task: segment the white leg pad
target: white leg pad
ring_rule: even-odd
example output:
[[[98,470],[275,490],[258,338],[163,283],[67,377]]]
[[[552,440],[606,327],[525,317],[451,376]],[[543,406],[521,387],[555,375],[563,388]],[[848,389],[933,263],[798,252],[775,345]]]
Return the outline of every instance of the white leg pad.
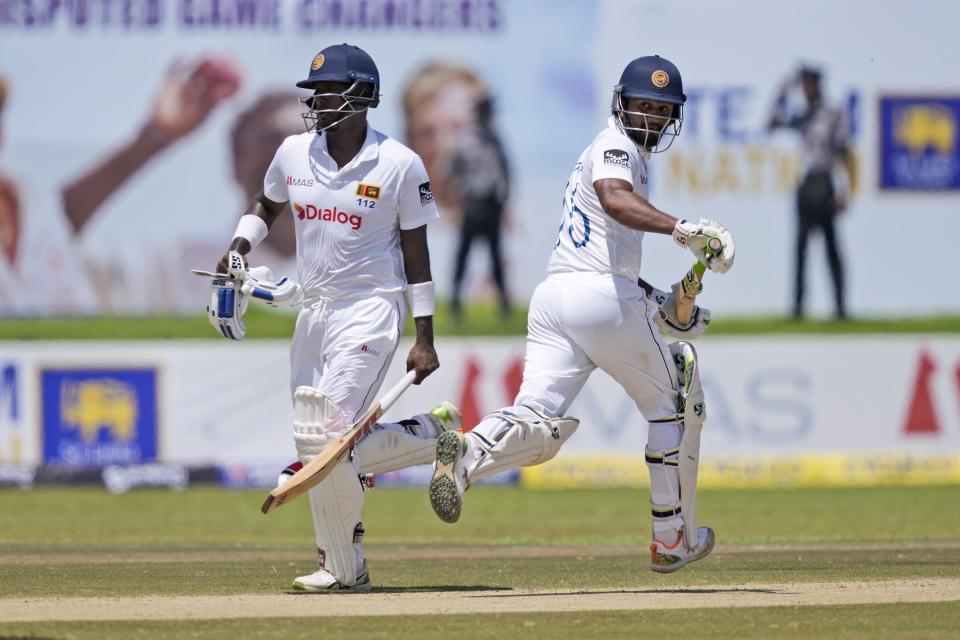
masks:
[[[320,453],[349,427],[340,408],[329,398],[318,389],[307,386],[299,386],[294,392],[294,416],[293,427],[295,444],[300,462],[306,464]]]
[[[645,453],[645,458],[650,474],[651,496],[651,509],[653,520],[654,538],[662,532],[679,530],[683,525],[683,520],[681,516],[680,493],[678,474],[678,448],[666,450],[655,450],[648,447]]]
[[[696,491],[700,452],[700,438],[702,426],[706,416],[704,397],[699,376],[699,368],[696,351],[690,343],[679,341],[668,345],[678,371],[679,388],[678,392],[680,401],[677,412],[682,416],[684,428],[679,448],[678,471],[680,490],[680,506],[683,514],[685,543],[691,550],[697,545],[698,537],[696,515]]]
[[[356,449],[360,472],[364,474],[378,474],[393,471],[415,465],[432,463],[435,457],[436,437],[424,438],[414,434],[401,424],[377,424],[370,433],[358,443]]]
[[[355,460],[347,457],[322,482],[308,492],[316,538],[320,568],[326,570],[347,587],[356,584],[363,563],[361,514],[364,498],[358,476],[359,470]]]
[[[572,435],[579,425],[579,420],[571,417],[550,418],[539,414],[525,406],[512,406],[489,414],[472,430],[466,434],[467,441],[475,453],[474,460],[468,468],[467,478],[470,483],[512,468],[540,464],[553,458],[567,439]]]

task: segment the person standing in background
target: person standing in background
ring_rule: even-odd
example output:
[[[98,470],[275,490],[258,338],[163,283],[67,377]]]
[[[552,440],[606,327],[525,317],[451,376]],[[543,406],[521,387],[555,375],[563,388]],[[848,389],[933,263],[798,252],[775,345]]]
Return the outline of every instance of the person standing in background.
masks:
[[[493,104],[489,96],[479,100],[475,106],[475,126],[460,136],[451,154],[448,173],[460,204],[461,214],[460,234],[455,263],[451,308],[456,322],[462,321],[462,286],[468,254],[475,239],[484,238],[489,246],[492,274],[498,294],[501,316],[506,317],[510,311],[510,303],[506,288],[500,239],[504,210],[509,194],[509,164],[501,142],[493,126]]]
[[[844,269],[835,226],[835,217],[847,207],[851,184],[855,176],[853,159],[849,146],[849,127],[844,109],[826,104],[822,88],[822,72],[816,68],[805,66],[800,69],[798,74],[780,89],[769,122],[769,129],[788,128],[796,130],[802,137],[803,169],[796,193],[797,221],[793,318],[800,319],[804,314],[806,252],[809,236],[814,230],[821,230],[824,236],[829,266],[834,288],[835,316],[839,321],[846,318]],[[789,92],[799,85],[802,90],[805,107],[795,114],[789,107]]]

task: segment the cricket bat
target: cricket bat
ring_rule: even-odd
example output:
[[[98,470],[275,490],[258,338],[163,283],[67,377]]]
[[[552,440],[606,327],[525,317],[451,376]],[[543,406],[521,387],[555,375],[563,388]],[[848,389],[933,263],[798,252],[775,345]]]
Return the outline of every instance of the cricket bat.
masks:
[[[696,297],[702,290],[702,280],[707,267],[698,259],[682,279],[672,287],[676,302],[676,313],[678,322],[685,326],[690,322],[694,307]],[[709,240],[705,249],[706,254],[712,255],[722,251],[723,246],[719,238],[714,237]]]
[[[319,455],[303,467],[281,485],[270,492],[260,508],[263,513],[267,514],[306,492],[324,480],[355,446],[359,440],[367,434],[382,416],[408,388],[414,382],[416,375],[415,371],[411,370],[392,388],[387,392],[353,425]]]

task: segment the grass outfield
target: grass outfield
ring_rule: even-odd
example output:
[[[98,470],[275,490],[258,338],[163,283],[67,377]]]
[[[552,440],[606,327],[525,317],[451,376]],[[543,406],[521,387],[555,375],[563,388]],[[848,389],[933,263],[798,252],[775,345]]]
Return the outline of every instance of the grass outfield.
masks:
[[[0,340],[61,339],[167,339],[193,338],[219,339],[202,315],[188,317],[166,316],[65,318],[0,318]],[[814,334],[862,334],[867,333],[900,334],[960,333],[960,316],[942,316],[878,319],[854,319],[844,322],[821,320],[798,321],[776,316],[720,318],[711,323],[710,335]],[[435,319],[435,333],[439,336],[523,336],[526,331],[526,309],[517,309],[508,318],[501,318],[494,304],[474,303],[467,306],[463,323],[454,323],[445,304],[439,304]],[[292,335],[295,315],[252,305],[245,317],[248,338],[288,338]],[[414,336],[412,324],[409,320],[405,335]]]
[[[286,638],[314,628],[325,636],[501,638],[508,634],[521,638],[615,638],[673,634],[710,638],[955,638],[960,622],[960,512],[956,507],[957,487],[793,490],[702,491],[698,501],[701,521],[716,528],[719,543],[713,555],[674,574],[660,575],[648,571],[648,495],[635,491],[526,491],[515,488],[479,487],[470,491],[462,521],[450,526],[434,518],[422,489],[381,489],[368,494],[364,520],[374,593],[369,595],[296,596],[285,593],[292,577],[313,570],[312,531],[306,500],[299,500],[266,517],[258,512],[262,493],[200,488],[179,492],[139,490],[115,497],[99,489],[0,490],[0,622],[0,637],[101,638]],[[852,594],[858,585],[890,585],[909,591],[824,601],[816,592]],[[271,598],[277,607],[296,608],[293,614],[252,615],[260,600]],[[479,603],[479,609],[448,611],[444,602]],[[114,612],[94,621],[98,605],[112,612],[132,607],[126,619]],[[52,598],[57,598],[52,618],[34,612]],[[388,612],[391,603],[409,603],[409,616]],[[183,615],[217,619],[179,620],[176,605],[186,596]],[[234,601],[205,599],[232,595],[248,609],[233,610]],[[223,614],[203,615],[204,606]],[[73,602],[69,598],[112,598]]]

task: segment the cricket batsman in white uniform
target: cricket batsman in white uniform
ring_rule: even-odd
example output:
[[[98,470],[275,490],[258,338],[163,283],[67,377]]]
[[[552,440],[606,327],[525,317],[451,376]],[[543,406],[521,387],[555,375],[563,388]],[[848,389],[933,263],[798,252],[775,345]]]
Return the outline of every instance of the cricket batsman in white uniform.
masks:
[[[620,383],[649,424],[646,458],[650,474],[653,531],[651,570],[668,573],[711,553],[715,535],[709,527],[696,527],[694,498],[699,451],[699,435],[705,412],[695,352],[687,341],[666,344],[660,334],[661,328],[681,338],[697,337],[710,321],[708,311],[696,308],[687,323],[677,321],[676,296],[653,290],[640,279],[643,235],[648,232],[671,235],[683,247],[689,248],[708,269],[723,273],[734,264],[734,241],[721,224],[703,219],[697,224],[677,219],[655,208],[648,200],[647,161],[651,154],[667,149],[680,131],[685,100],[680,73],[674,64],[656,55],[630,61],[614,90],[611,119],[577,161],[566,187],[561,224],[545,280],[536,288],[530,303],[523,382],[514,405],[488,415],[468,433],[446,432],[439,437],[434,475],[429,489],[432,506],[440,518],[450,523],[459,519],[465,490],[475,481],[511,468],[542,463],[552,458],[580,424],[575,418],[563,417],[593,370],[599,367]]]
[[[399,342],[408,308],[414,317],[417,338],[407,357],[407,370],[416,370],[416,385],[440,366],[433,344],[434,289],[429,262],[426,225],[439,217],[422,159],[404,145],[367,125],[367,109],[378,106],[380,78],[372,57],[358,47],[342,44],[328,47],[313,58],[308,77],[296,85],[314,92],[302,100],[307,132],[284,139],[265,175],[263,187],[239,222],[230,250],[245,255],[264,240],[270,227],[288,202],[295,219],[298,270],[304,298],[291,345],[291,389],[294,394],[294,438],[300,463],[306,464],[342,434],[375,399]],[[458,411],[447,402],[430,412],[396,424],[379,424],[325,480],[309,491],[320,569],[295,579],[293,589],[315,592],[341,590],[370,591],[371,585],[362,548],[361,514],[365,476],[432,462],[438,433],[460,427]],[[216,319],[224,335],[236,338],[243,328],[229,308]],[[218,273],[227,273],[232,259],[243,260],[230,252],[218,266]]]

